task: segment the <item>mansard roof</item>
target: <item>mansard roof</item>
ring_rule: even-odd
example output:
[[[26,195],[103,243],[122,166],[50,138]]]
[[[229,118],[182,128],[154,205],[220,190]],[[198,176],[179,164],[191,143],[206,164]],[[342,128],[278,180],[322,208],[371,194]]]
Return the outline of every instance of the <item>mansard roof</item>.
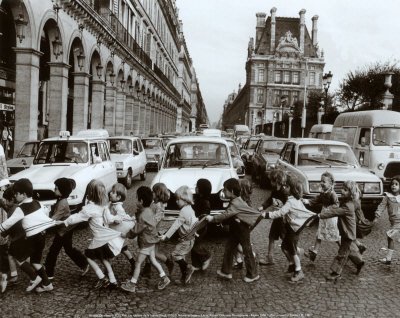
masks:
[[[276,17],[275,40],[275,51],[279,44],[281,38],[285,38],[289,30],[292,36],[292,37],[296,39],[298,44],[300,41],[300,18],[282,17]],[[271,54],[270,45],[271,47],[271,16],[268,16],[266,21],[265,26],[260,39],[256,40],[255,51],[256,54],[267,55]],[[309,33],[306,25],[305,24],[304,53],[305,57],[317,57],[317,49],[313,46],[311,37]]]

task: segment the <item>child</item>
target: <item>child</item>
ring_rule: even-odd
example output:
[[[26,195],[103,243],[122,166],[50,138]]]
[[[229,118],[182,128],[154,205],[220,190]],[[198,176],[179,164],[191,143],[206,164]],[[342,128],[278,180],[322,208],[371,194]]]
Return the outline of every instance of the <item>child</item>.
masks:
[[[127,191],[124,185],[120,183],[114,184],[110,193],[109,192],[110,207],[109,205],[111,215],[116,216],[118,219],[111,220],[107,220],[110,228],[125,234],[134,227],[135,223],[135,218],[130,216],[126,213],[122,203],[126,200]],[[130,276],[131,274],[132,276],[135,268],[135,261],[132,254],[128,249],[127,243],[126,245],[125,243],[121,251],[123,255],[127,258],[130,264],[131,268]]]
[[[8,236],[0,236],[0,268],[1,274],[0,287],[1,293],[4,293],[6,289],[8,281],[8,271],[10,270],[8,254]],[[8,179],[4,179],[0,181],[0,198],[3,199],[3,194],[6,189],[10,183]],[[2,207],[0,209],[0,223],[3,223],[7,218],[7,211]],[[4,206],[3,201],[2,206]]]
[[[230,222],[228,242],[226,242],[222,266],[221,270],[217,270],[217,275],[226,279],[232,279],[232,269],[234,252],[235,252],[238,244],[242,245],[246,270],[245,282],[250,283],[258,280],[260,276],[257,273],[256,264],[250,241],[250,233],[252,225],[256,222],[260,214],[258,211],[248,206],[241,197],[241,189],[239,181],[234,178],[230,178],[223,183],[225,198],[230,199],[230,203],[225,211],[218,215],[206,217],[209,222],[219,223],[225,220],[236,218],[240,222],[234,221]]]
[[[262,207],[258,208],[259,211],[264,210],[271,211],[276,209],[282,206],[287,201],[287,197],[283,188],[286,184],[287,176],[285,172],[279,169],[273,169],[270,174],[270,181],[272,189],[270,197],[263,203]],[[274,265],[274,257],[275,241],[279,240],[279,238],[283,239],[285,229],[282,218],[277,218],[272,221],[270,228],[267,255],[266,259],[260,259],[259,262],[260,265]]]
[[[78,250],[72,246],[73,236],[73,230],[65,231],[66,230],[61,228],[56,231],[53,242],[49,249],[45,262],[45,266],[46,272],[50,279],[53,279],[56,262],[57,262],[57,257],[63,247],[65,252],[71,259],[82,271],[81,276],[84,276],[89,270],[89,265],[84,255]],[[71,215],[67,199],[70,195],[76,185],[74,179],[60,178],[54,181],[55,187],[54,193],[58,199],[52,208],[52,219],[57,220],[65,220]]]
[[[53,290],[53,286],[49,280],[45,270],[41,263],[42,253],[45,246],[45,238],[42,231],[50,226],[54,226],[56,222],[51,222],[39,223],[42,221],[35,218],[42,209],[39,202],[32,199],[33,191],[32,183],[27,179],[19,179],[14,183],[13,188],[15,199],[18,205],[7,220],[0,224],[0,232],[7,231],[11,238],[11,242],[9,250],[9,254],[15,258],[22,271],[24,271],[30,279],[30,284],[26,289],[27,292],[32,292],[41,282],[43,286],[36,290],[40,292]],[[25,225],[26,218],[30,223]]]
[[[377,208],[375,212],[375,218],[374,222],[376,222],[384,211],[387,210],[391,227],[386,233],[387,237],[388,244],[387,253],[386,257],[379,259],[380,262],[387,265],[391,264],[392,257],[394,250],[394,241],[400,242],[400,175],[397,175],[392,178],[390,186],[391,192],[385,192],[385,196],[384,196],[382,201]]]
[[[155,183],[152,188],[153,196],[153,201],[151,207],[155,213],[155,217],[157,221],[157,232],[161,231],[160,225],[162,220],[164,216],[164,210],[167,203],[170,198],[170,192],[164,183]],[[163,253],[161,252],[159,247],[159,243],[156,243],[155,249],[156,259],[166,264],[168,270],[170,275],[174,266],[174,262]],[[144,276],[150,278],[151,276],[151,264],[147,258],[146,262],[142,272]]]
[[[357,184],[353,181],[345,181],[341,191],[342,195],[342,199],[339,207],[331,206],[320,213],[318,218],[324,219],[338,216],[338,226],[341,239],[339,249],[336,256],[331,265],[331,273],[326,278],[329,280],[335,280],[341,277],[341,273],[349,255],[351,253],[350,259],[356,266],[357,270],[356,274],[358,275],[365,264],[355,244],[356,236],[356,228],[355,205],[359,197],[359,192]]]
[[[300,232],[299,230],[304,223],[304,219],[310,217],[315,214],[306,209],[301,199],[303,194],[303,190],[302,183],[294,177],[287,176],[287,180],[286,185],[282,187],[288,198],[286,202],[282,207],[275,211],[269,212],[263,212],[265,218],[269,218],[274,219],[283,217],[285,229],[285,234],[282,243],[281,248],[289,262],[289,265],[287,273],[294,273],[290,279],[291,282],[298,282],[305,278],[302,270],[300,261],[299,250],[297,246],[299,238]]]
[[[198,220],[192,207],[193,203],[193,195],[188,186],[180,186],[175,193],[176,202],[180,210],[179,216],[164,235],[161,235],[161,240],[163,241],[170,238],[177,230],[180,237],[182,237],[189,232]],[[181,272],[181,284],[188,284],[194,271],[193,266],[188,264],[185,260],[185,257],[190,253],[194,243],[194,238],[191,239],[180,241],[175,247],[170,256],[179,265]]]
[[[122,236],[129,238],[133,238],[138,235],[139,254],[138,255],[133,276],[130,281],[124,282],[121,286],[122,289],[129,292],[135,292],[138,278],[139,278],[141,266],[147,257],[149,257],[151,262],[157,269],[160,275],[160,280],[158,284],[158,289],[162,290],[170,283],[170,279],[166,275],[160,263],[156,260],[155,253],[155,244],[159,242],[159,239],[157,231],[157,225],[160,221],[150,206],[153,200],[153,193],[149,187],[142,186],[137,189],[137,198],[141,206],[143,207],[139,213],[135,227],[125,235]]]
[[[321,219],[318,225],[318,229],[314,246],[309,248],[309,254],[307,255],[311,261],[315,261],[322,240],[323,241],[339,242],[340,238],[339,232],[337,224],[337,217],[333,217],[326,219]],[[304,203],[308,204],[312,207],[318,205],[322,205],[321,212],[328,208],[329,206],[333,206],[338,207],[339,203],[338,198],[334,190],[334,178],[332,174],[328,172],[324,172],[321,176],[321,182],[320,184],[322,192],[318,196],[312,200],[303,200]]]
[[[194,270],[206,270],[210,264],[211,258],[211,254],[206,248],[204,244],[204,238],[208,229],[205,227],[197,233],[199,235],[195,237],[194,245],[191,251],[191,255],[192,265]],[[199,179],[196,184],[196,188],[195,190],[197,195],[194,201],[193,209],[197,218],[203,215],[209,215],[211,210],[210,205],[209,199],[211,194],[212,186],[210,181],[206,179]]]
[[[114,288],[118,286],[110,261],[113,258],[118,255],[121,251],[124,241],[121,237],[121,233],[105,226],[105,219],[111,219],[110,212],[108,206],[108,200],[105,185],[100,181],[93,178],[88,185],[86,190],[88,202],[79,213],[73,214],[64,221],[57,221],[68,226],[85,221],[89,221],[89,227],[93,236],[88,247],[85,251],[85,255],[89,264],[96,274],[99,279],[94,288],[97,289],[110,286]],[[101,261],[107,270],[108,279],[101,269],[95,261],[96,259]]]
[[[242,199],[246,202],[248,206],[251,206],[251,199],[252,187],[251,182],[247,179],[242,179],[239,181],[241,188],[241,195]],[[233,268],[238,269],[242,269],[243,267],[243,251],[242,247],[239,243],[234,258],[234,263]]]

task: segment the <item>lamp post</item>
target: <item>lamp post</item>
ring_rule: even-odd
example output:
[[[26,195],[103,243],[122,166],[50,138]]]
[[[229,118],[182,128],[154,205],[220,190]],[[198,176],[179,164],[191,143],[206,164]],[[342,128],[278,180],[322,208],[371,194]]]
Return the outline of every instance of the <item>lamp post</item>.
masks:
[[[328,100],[328,92],[332,79],[333,75],[330,70],[329,73],[325,73],[323,76],[323,85],[325,93],[325,99],[324,114],[324,118],[323,123],[326,123],[327,110]]]
[[[392,108],[392,104],[393,102],[394,96],[389,90],[392,86],[392,75],[395,73],[393,72],[388,72],[384,74],[385,76],[385,81],[384,85],[386,89],[385,93],[382,96],[382,109],[386,109],[384,110],[390,109]]]

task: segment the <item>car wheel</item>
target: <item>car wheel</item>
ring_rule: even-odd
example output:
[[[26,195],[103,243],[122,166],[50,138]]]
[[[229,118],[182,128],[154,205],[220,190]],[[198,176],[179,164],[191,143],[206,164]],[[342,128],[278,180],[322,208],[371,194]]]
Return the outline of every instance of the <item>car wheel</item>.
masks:
[[[141,181],[145,181],[146,179],[146,171],[144,168],[143,173],[140,174],[140,179]]]
[[[124,180],[124,183],[127,189],[130,189],[132,185],[132,174],[129,170]]]

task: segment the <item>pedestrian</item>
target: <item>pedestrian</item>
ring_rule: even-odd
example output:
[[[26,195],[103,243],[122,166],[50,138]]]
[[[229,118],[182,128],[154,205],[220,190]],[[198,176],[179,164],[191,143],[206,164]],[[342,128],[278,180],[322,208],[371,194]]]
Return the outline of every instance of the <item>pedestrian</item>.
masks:
[[[269,176],[272,190],[270,195],[265,201],[258,209],[260,211],[262,210],[271,211],[275,210],[283,206],[283,204],[287,202],[287,197],[283,188],[286,185],[287,175],[283,170],[276,168],[271,171]],[[282,218],[277,218],[272,221],[270,228],[268,239],[268,245],[267,254],[265,259],[261,258],[259,261],[259,265],[271,265],[275,264],[274,258],[275,242],[284,237],[285,233],[284,234],[285,228]]]
[[[153,196],[153,201],[150,206],[154,211],[157,222],[157,232],[159,233],[161,230],[161,221],[164,217],[165,207],[170,198],[170,192],[164,183],[155,183],[152,188]],[[160,243],[158,242],[155,246],[155,251],[156,259],[166,264],[170,275],[174,266],[174,262],[163,253],[160,248]],[[148,258],[146,258],[145,265],[141,274],[145,277],[151,278],[151,264]]]
[[[338,216],[338,224],[339,232],[341,237],[339,249],[335,258],[332,263],[330,268],[331,272],[326,278],[329,280],[335,280],[341,277],[341,273],[349,255],[351,252],[351,261],[355,264],[357,269],[356,274],[358,275],[365,264],[359,251],[355,244],[356,236],[356,221],[355,210],[359,196],[359,190],[355,181],[345,181],[341,190],[342,196],[339,207],[331,206],[323,211],[318,215],[320,219],[324,219]]]
[[[207,231],[207,226],[198,231],[195,237],[194,245],[191,251],[191,257],[192,265],[194,270],[205,270],[209,267],[211,260],[211,254],[205,246],[204,242]],[[196,192],[196,196],[194,200],[193,209],[197,218],[199,218],[202,216],[209,215],[211,210],[210,203],[210,198],[212,187],[211,182],[207,179],[202,178],[197,181],[195,190]]]
[[[259,279],[255,259],[250,240],[250,233],[252,225],[254,225],[260,215],[258,211],[248,206],[245,201],[241,198],[241,187],[239,182],[236,178],[232,178],[225,181],[223,185],[223,191],[226,199],[231,200],[226,210],[219,215],[209,216],[206,217],[209,222],[218,223],[227,220],[232,220],[229,224],[229,230],[228,239],[225,246],[223,261],[221,269],[217,271],[217,275],[226,279],[232,279],[232,275],[233,257],[238,245],[241,244],[243,251],[244,259],[246,270],[245,282],[250,283]]]
[[[336,216],[331,218],[319,220],[317,233],[314,245],[310,247],[308,251],[305,255],[310,258],[311,261],[315,261],[317,255],[322,241],[333,242],[337,242],[339,245],[340,237],[339,230],[337,224],[338,220]],[[313,199],[309,200],[303,200],[303,203],[307,204],[312,207],[321,207],[321,212],[327,209],[331,206],[338,207],[339,205],[339,201],[337,195],[334,190],[334,178],[332,174],[326,171],[321,175],[321,179],[320,186],[321,190],[320,194]]]
[[[170,238],[174,233],[178,231],[178,236],[183,237],[190,232],[193,227],[198,220],[192,207],[193,203],[193,195],[188,186],[181,186],[176,190],[175,195],[176,202],[180,210],[178,218],[174,222],[165,234],[161,235],[161,241],[164,241]],[[194,244],[194,237],[179,241],[175,246],[169,257],[179,265],[181,272],[181,284],[188,284],[194,271],[193,266],[187,263],[185,259],[187,255],[189,255]]]
[[[110,220],[106,220],[110,228],[115,230],[121,233],[125,234],[131,230],[134,226],[136,222],[136,219],[127,214],[123,206],[123,202],[125,201],[127,195],[127,191],[125,186],[121,183],[117,183],[113,185],[113,186],[109,196],[110,205],[109,206],[110,212],[113,217],[117,217]],[[135,260],[131,252],[129,251],[128,246],[125,242],[122,248],[121,252],[126,258],[129,261],[131,269],[129,274],[132,276],[135,268]]]
[[[303,226],[307,219],[316,214],[306,209],[302,201],[303,189],[302,183],[296,177],[287,176],[286,184],[282,188],[287,197],[287,201],[282,207],[275,211],[267,212],[263,212],[264,217],[272,219],[283,218],[285,230],[284,239],[283,237],[281,248],[289,263],[287,273],[291,275],[290,281],[294,283],[298,282],[304,279],[304,274],[301,267],[300,254],[298,246],[299,237]]]
[[[386,233],[388,245],[387,243],[387,253],[385,258],[379,259],[380,262],[387,265],[391,265],[392,256],[394,252],[394,242],[400,242],[400,175],[397,175],[392,178],[390,185],[390,192],[385,192],[382,201],[377,208],[375,212],[375,218],[374,222],[376,223],[380,217],[382,213],[386,210],[389,216],[390,228]]]
[[[121,233],[110,228],[105,225],[105,220],[113,217],[106,214],[110,214],[108,204],[108,198],[105,186],[101,181],[94,179],[89,182],[86,190],[88,203],[83,207],[81,211],[68,217],[65,221],[58,221],[60,224],[64,223],[67,227],[81,222],[88,221],[92,236],[91,240],[88,247],[84,253],[89,264],[99,279],[93,289],[98,289],[107,287],[116,288],[118,284],[111,265],[111,260],[120,253],[125,240],[121,237]],[[106,267],[108,278],[103,272],[95,260],[99,260]]]
[[[30,279],[30,283],[26,290],[27,292],[31,292],[37,287],[37,292],[49,291],[53,290],[53,285],[49,280],[45,270],[41,262],[43,250],[45,246],[45,238],[43,231],[47,228],[55,225],[56,223],[45,215],[40,203],[36,200],[32,199],[33,191],[33,187],[30,180],[24,178],[16,181],[13,185],[13,189],[16,202],[18,205],[7,220],[0,224],[0,232],[7,232],[12,237],[9,252],[16,260],[22,271],[24,271]],[[43,285],[38,287],[39,283]]]
[[[65,227],[56,230],[52,244],[49,249],[44,265],[48,276],[50,280],[53,280],[57,258],[63,247],[65,252],[70,258],[81,270],[81,276],[84,276],[88,272],[90,268],[85,256],[77,249],[72,246],[73,238],[73,230],[66,231]],[[56,202],[52,207],[51,213],[50,215],[53,220],[66,220],[71,214],[68,202],[67,200],[76,185],[75,181],[73,179],[65,178],[60,178],[54,181],[55,188],[54,192],[57,198]]]
[[[242,179],[239,181],[241,188],[241,196],[248,206],[252,207],[251,200],[252,186],[251,182],[247,179]],[[243,267],[243,249],[241,245],[242,244],[238,244],[236,253],[235,253],[234,257],[234,261],[233,268],[238,269],[242,269]],[[254,250],[253,252],[254,256],[255,256]]]
[[[140,209],[138,214],[137,221],[134,228],[122,237],[131,238],[138,236],[139,253],[136,261],[134,273],[131,279],[121,284],[122,289],[129,292],[135,292],[137,288],[136,286],[139,277],[142,264],[148,256],[153,266],[155,266],[158,271],[160,276],[160,280],[158,284],[158,289],[160,290],[164,289],[170,282],[170,280],[164,271],[161,265],[157,260],[155,256],[155,244],[158,243],[160,239],[157,230],[157,224],[162,220],[157,218],[155,213],[150,206],[153,200],[153,194],[151,188],[144,186],[140,186],[137,191],[137,199],[140,205]]]

